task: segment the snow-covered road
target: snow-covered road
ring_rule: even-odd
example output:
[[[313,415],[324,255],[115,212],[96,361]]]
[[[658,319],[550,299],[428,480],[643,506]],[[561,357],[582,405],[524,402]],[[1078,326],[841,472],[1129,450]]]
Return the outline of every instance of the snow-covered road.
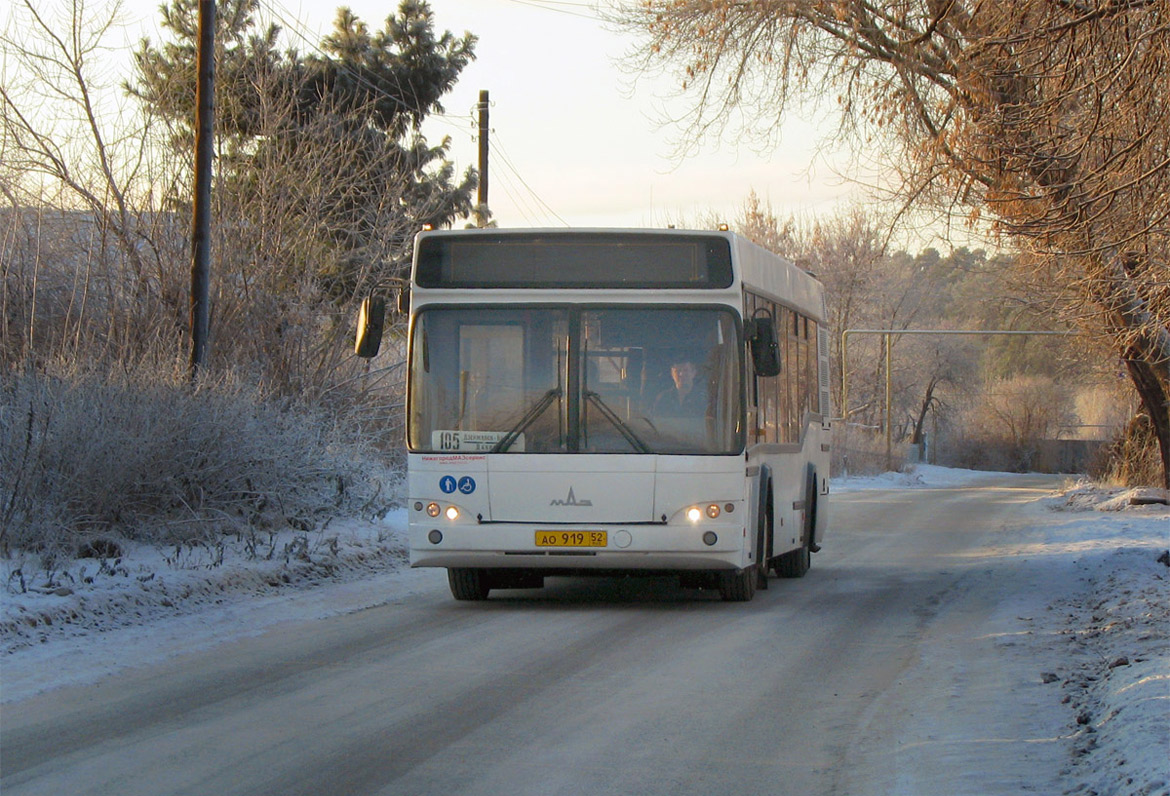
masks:
[[[1158,509],[1131,518],[1053,511],[1051,477],[935,474],[932,489],[880,482],[834,496],[831,535],[804,580],[774,581],[749,604],[727,604],[664,580],[551,580],[544,591],[496,593],[483,605],[453,602],[441,571],[409,571],[216,607],[164,621],[17,649],[2,661],[3,705],[0,721],[0,791],[15,794],[711,794],[734,793],[867,794],[1170,793],[1170,766],[1165,760],[1170,692],[1165,566],[1154,561],[1170,529],[1170,514]]]

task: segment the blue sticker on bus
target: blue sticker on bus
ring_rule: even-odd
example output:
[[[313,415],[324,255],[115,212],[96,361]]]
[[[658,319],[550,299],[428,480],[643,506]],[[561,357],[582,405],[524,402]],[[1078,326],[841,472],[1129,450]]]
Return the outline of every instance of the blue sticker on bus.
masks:
[[[471,476],[464,476],[458,480],[458,488],[461,493],[465,495],[470,495],[476,490],[476,482]]]
[[[452,476],[448,475],[440,478],[439,486],[443,493],[450,494],[456,490],[457,486],[457,480]]]

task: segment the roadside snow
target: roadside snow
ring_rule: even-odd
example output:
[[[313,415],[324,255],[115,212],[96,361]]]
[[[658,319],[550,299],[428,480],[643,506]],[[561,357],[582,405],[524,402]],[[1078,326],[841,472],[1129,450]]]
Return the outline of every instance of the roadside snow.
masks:
[[[872,476],[853,476],[832,479],[832,492],[845,492],[863,489],[886,489],[932,487],[963,487],[976,485],[983,482],[1002,481],[1005,477],[1010,478],[1012,474],[997,472],[971,470],[930,465],[914,465],[903,471],[891,471]]]
[[[1044,595],[1038,615],[1005,617],[1005,627],[1015,622],[1029,628],[1021,635],[1014,632],[1005,647],[1020,649],[1044,669],[1035,673],[1041,682],[1062,689],[1067,712],[1060,736],[1068,742],[1069,766],[1060,772],[1065,794],[1089,796],[1170,796],[1170,509],[1164,489],[1106,489],[1081,480],[1054,495],[1023,507],[1021,526],[1014,530],[1021,543],[998,553],[1042,560],[1043,582],[1030,585]],[[1010,475],[919,465],[906,472],[834,480],[833,492],[867,489],[944,488],[976,485]]]
[[[246,636],[257,635],[279,623],[329,617],[388,602],[415,589],[419,578],[407,568],[406,511],[399,508],[378,521],[347,520],[314,532],[283,531],[252,538],[225,537],[216,545],[161,548],[120,542],[119,556],[103,559],[79,559],[48,571],[36,555],[0,562],[4,582],[0,591],[0,705],[63,686],[86,684],[129,667],[142,666]]]
[[[1072,566],[1068,576],[1075,579],[1050,607],[1048,643],[1066,649],[1065,665],[1044,676],[1059,680],[1076,727],[1071,736],[1073,762],[1070,794],[1170,794],[1170,556],[1170,510],[1164,505],[1133,505],[1132,500],[1152,497],[1149,490],[1103,490],[1081,483],[1061,496],[1044,501],[1065,521],[1050,527],[1045,544]]]
[[[2,561],[0,597],[0,703],[12,703],[52,688],[96,682],[108,674],[265,631],[275,625],[337,615],[392,602],[434,585],[433,573],[406,568],[405,511],[398,510],[378,522],[349,521],[315,533],[286,532],[257,539],[230,539],[217,546],[166,550],[128,545],[117,558],[79,560],[47,573],[36,559]],[[1067,712],[1057,733],[1067,743],[1069,762],[1060,777],[1066,795],[1170,796],[1170,539],[1170,506],[1144,503],[1162,493],[1113,491],[1078,482],[1056,495],[1024,506],[1014,535],[1020,543],[1001,553],[1043,560],[1040,610],[1005,618],[1005,625],[1023,623],[1028,630],[1013,637],[1011,649],[1035,662],[1035,681],[1060,689]],[[910,472],[834,481],[832,490],[962,487],[1011,477],[1001,474],[919,466]]]

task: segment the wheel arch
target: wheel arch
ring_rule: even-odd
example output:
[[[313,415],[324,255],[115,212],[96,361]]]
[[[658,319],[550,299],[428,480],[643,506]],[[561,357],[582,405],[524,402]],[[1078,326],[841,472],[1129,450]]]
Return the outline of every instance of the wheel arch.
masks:
[[[815,463],[809,462],[806,468],[806,481],[804,501],[805,509],[804,525],[802,532],[810,552],[814,553],[819,552],[821,548],[817,541],[818,521],[818,515],[821,509],[820,504],[820,483]]]
[[[774,507],[775,503],[774,490],[774,484],[771,467],[761,463],[756,483],[756,495],[752,528],[759,530],[763,522],[764,534],[775,536],[775,520]],[[771,540],[765,539],[765,547],[773,547],[773,544],[768,544]]]

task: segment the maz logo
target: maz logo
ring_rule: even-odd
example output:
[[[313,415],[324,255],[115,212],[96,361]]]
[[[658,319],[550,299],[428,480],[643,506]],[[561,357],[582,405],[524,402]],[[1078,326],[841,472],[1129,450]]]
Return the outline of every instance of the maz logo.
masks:
[[[592,506],[592,500],[582,500],[578,501],[575,497],[574,492],[572,487],[570,487],[566,500],[555,499],[550,502],[550,506],[572,506],[587,507]]]

